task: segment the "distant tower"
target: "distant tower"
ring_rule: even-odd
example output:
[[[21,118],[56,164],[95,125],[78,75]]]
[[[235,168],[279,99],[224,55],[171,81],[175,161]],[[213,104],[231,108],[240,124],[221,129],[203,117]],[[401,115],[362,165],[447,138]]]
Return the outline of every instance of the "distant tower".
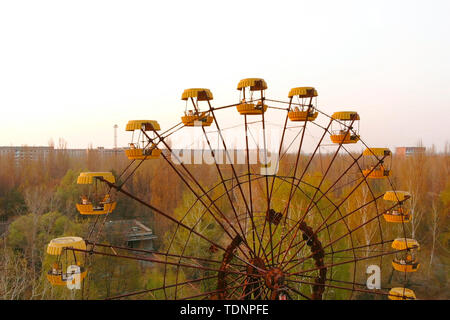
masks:
[[[113,128],[114,128],[114,149],[117,150],[117,130],[118,126],[116,123]]]

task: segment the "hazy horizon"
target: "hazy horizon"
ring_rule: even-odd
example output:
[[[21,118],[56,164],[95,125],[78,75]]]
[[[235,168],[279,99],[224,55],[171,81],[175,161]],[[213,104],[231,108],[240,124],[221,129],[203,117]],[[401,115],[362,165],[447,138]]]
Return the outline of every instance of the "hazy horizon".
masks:
[[[446,1],[381,1],[369,3],[358,1],[229,1],[225,3],[206,1],[148,3],[144,1],[127,2],[111,1],[78,1],[74,3],[59,1],[15,1],[0,3],[0,104],[2,112],[0,146],[16,145],[45,146],[51,138],[57,146],[59,137],[66,140],[69,148],[85,148],[90,144],[109,148],[113,146],[113,125],[118,123],[118,146],[125,146],[130,136],[123,129],[129,119],[157,119],[163,130],[178,122],[186,104],[179,99],[184,88],[207,87],[214,93],[213,107],[238,102],[237,81],[247,77],[262,77],[268,82],[267,98],[287,100],[289,88],[299,86],[314,86],[319,92],[319,109],[329,114],[341,110],[356,110],[361,116],[361,136],[370,146],[416,146],[420,139],[427,148],[434,144],[440,152],[450,137],[450,43],[448,39],[450,3]],[[225,125],[240,118],[236,114],[233,119],[221,118]]]

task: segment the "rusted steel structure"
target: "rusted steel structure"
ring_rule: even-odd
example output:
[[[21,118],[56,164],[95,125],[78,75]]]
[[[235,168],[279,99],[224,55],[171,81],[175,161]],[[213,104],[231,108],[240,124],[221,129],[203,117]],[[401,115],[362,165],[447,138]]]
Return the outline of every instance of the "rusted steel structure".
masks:
[[[404,206],[405,198],[400,199],[395,192],[389,194],[389,206],[384,202],[383,197],[387,187],[396,190],[388,174],[380,179],[370,179],[372,171],[385,167],[389,152],[377,154],[365,144],[354,124],[361,119],[355,111],[340,111],[331,116],[320,110],[317,104],[317,91],[311,87],[298,87],[290,90],[287,101],[266,98],[267,83],[262,79],[250,78],[239,81],[240,101],[230,105],[213,107],[211,90],[198,88],[185,90],[181,99],[192,104],[193,113],[185,111],[181,122],[162,132],[157,122],[152,120],[130,120],[128,130],[137,130],[144,143],[139,146],[139,157],[130,157],[130,164],[113,182],[100,176],[95,178],[109,188],[111,194],[120,193],[149,208],[153,214],[163,217],[173,226],[170,233],[165,235],[165,246],[159,250],[147,250],[109,245],[99,241],[109,212],[102,217],[98,216],[86,240],[87,249],[63,248],[85,253],[88,261],[97,255],[151,262],[160,269],[163,285],[109,297],[109,299],[138,298],[151,298],[155,292],[162,292],[164,299],[306,299],[316,300],[342,297],[350,299],[362,294],[383,298],[413,299],[410,293],[398,296],[399,288],[390,293],[390,282],[377,289],[367,289],[365,269],[368,263],[378,265],[385,272],[391,272],[392,255],[410,251],[409,241],[404,246],[398,236],[407,239],[407,219],[395,219],[398,230],[384,220],[383,215],[394,214],[397,207]],[[194,199],[182,217],[178,217],[133,194],[127,187],[127,182],[146,160],[157,161],[171,169]],[[225,155],[226,163],[211,162],[217,176],[215,183],[208,183],[175,153],[167,139],[185,134],[194,127],[201,128],[201,138],[213,159],[217,159],[216,144]],[[225,126],[225,119],[238,119],[246,154],[242,163],[234,163],[232,146],[225,133],[236,126]],[[268,127],[275,119],[281,131],[279,143],[274,152],[279,154],[271,163],[277,169],[268,171]],[[251,163],[252,140],[259,151],[265,165]],[[256,127],[262,131],[262,138],[257,143],[253,136]],[[364,164],[364,154],[371,154],[371,168]],[[332,130],[333,125],[341,127],[338,133]],[[406,271],[399,281],[408,279]],[[277,170],[282,163],[287,163],[282,170]],[[393,250],[389,247],[394,241],[397,245]],[[199,109],[199,101],[203,102],[203,110]]]

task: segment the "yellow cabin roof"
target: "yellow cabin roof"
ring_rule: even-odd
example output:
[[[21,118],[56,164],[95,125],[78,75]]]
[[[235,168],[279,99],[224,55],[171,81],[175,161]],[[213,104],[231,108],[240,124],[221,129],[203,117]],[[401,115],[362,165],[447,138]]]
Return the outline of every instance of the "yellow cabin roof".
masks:
[[[211,100],[213,99],[213,95],[211,91],[209,89],[203,88],[192,88],[188,89],[185,89],[183,93],[181,98],[182,100],[186,100],[190,98],[197,98],[198,101],[202,101]]]
[[[73,248],[82,250],[86,250],[86,244],[84,240],[82,238],[78,237],[62,237],[60,238],[52,239],[48,245],[47,248],[47,254],[54,255],[60,255],[63,249],[66,248]]]
[[[403,201],[409,199],[411,196],[409,192],[405,191],[388,191],[384,194],[383,198],[384,200],[391,201]]]
[[[95,177],[102,177],[106,180],[111,183],[115,183],[115,179],[114,175],[110,172],[81,172],[77,180],[77,184],[92,184],[94,180]]]
[[[314,87],[295,87],[290,90],[288,96],[290,98],[294,96],[298,96],[302,98],[305,97],[315,97],[319,95]]]
[[[398,287],[394,287],[389,291],[389,295],[388,298],[392,300],[397,300],[416,299],[416,296],[413,290],[406,288]]]
[[[264,90],[268,88],[267,84],[264,79],[260,78],[247,78],[239,81],[237,88],[237,90],[241,90],[246,87],[250,87],[250,91]]]
[[[130,131],[139,130],[145,125],[144,131],[158,131],[160,130],[160,126],[158,122],[154,120],[129,120],[126,126],[126,131]]]
[[[419,249],[420,247],[419,243],[414,239],[406,238],[396,238],[392,243],[392,248],[397,250],[414,249]]]
[[[357,112],[353,111],[341,111],[333,113],[332,118],[332,119],[341,120],[360,120],[360,118]]]
[[[368,148],[363,151],[363,155],[366,156],[387,156],[391,155],[391,153],[390,149],[386,148]]]

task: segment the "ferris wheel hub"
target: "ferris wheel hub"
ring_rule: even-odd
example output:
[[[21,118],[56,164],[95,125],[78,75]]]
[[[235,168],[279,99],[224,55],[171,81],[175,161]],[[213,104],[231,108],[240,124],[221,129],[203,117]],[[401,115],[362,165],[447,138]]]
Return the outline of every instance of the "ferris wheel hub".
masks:
[[[265,275],[265,283],[267,287],[273,290],[276,290],[282,286],[284,281],[284,275],[283,271],[279,268],[271,268]]]
[[[257,276],[262,274],[266,269],[263,259],[259,258],[260,257],[256,257],[250,260],[250,263],[247,267],[247,273],[249,277],[257,277]]]

